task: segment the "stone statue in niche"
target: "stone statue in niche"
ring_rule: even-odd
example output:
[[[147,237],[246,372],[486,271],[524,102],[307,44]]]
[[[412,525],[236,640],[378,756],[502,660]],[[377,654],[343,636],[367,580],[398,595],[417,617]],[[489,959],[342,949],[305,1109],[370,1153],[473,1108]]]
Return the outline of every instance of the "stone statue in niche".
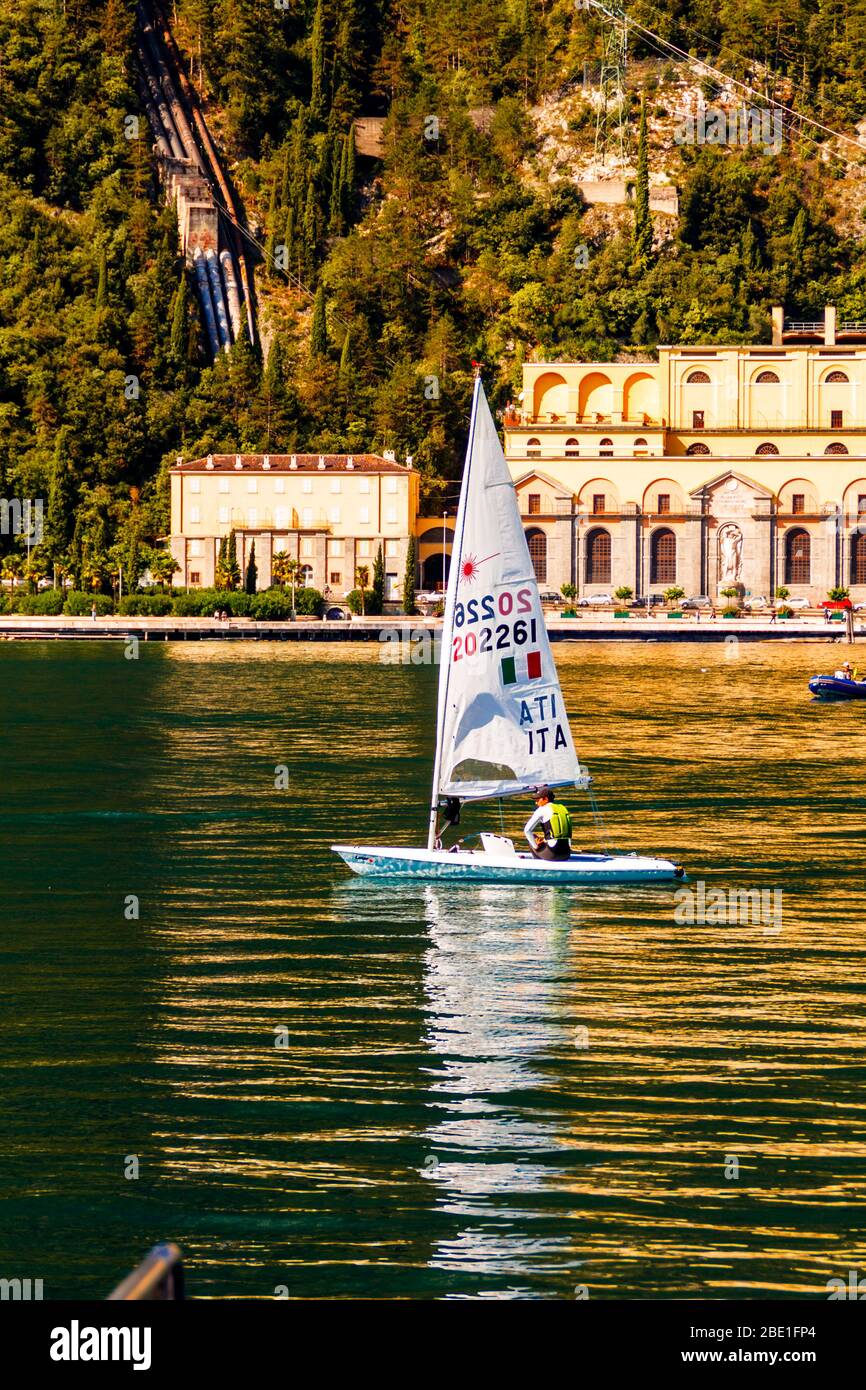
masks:
[[[728,523],[720,529],[718,537],[719,559],[719,583],[731,585],[739,582],[742,569],[742,559],[743,537],[739,527],[732,523]]]

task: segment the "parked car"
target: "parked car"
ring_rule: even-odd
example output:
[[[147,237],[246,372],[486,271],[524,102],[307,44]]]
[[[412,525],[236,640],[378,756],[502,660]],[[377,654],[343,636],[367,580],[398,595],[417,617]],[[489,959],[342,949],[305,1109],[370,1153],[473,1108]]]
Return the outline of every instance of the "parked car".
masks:
[[[711,599],[706,595],[697,595],[683,600],[680,606],[682,610],[704,608],[708,608],[712,606]]]
[[[584,607],[591,606],[606,606],[613,605],[615,599],[609,594],[601,593],[582,597],[578,602],[578,606]]]
[[[550,604],[560,604],[564,602],[563,596],[554,591],[539,591],[540,602]]]
[[[754,595],[744,601],[743,608],[749,612],[764,609],[769,606],[767,598],[762,595]]]
[[[665,602],[663,594],[650,594],[648,606],[646,596],[632,600],[627,604],[630,608],[646,610],[647,607],[663,606]]]
[[[790,597],[784,600],[779,600],[779,605],[794,609],[810,609],[812,605],[809,600],[803,597]]]

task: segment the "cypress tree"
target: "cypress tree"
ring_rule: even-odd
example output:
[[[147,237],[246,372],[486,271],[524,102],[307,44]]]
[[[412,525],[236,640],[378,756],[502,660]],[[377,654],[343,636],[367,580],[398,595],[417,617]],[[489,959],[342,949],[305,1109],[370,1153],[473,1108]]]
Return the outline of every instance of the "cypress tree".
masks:
[[[277,195],[276,180],[272,183],[267,218],[267,233],[264,256],[265,260],[265,273],[270,278],[274,278],[278,273],[274,265],[275,250],[277,238],[276,234],[277,228],[276,205]]]
[[[351,330],[347,329],[342,346],[339,367],[339,376],[344,379],[349,376],[352,370],[351,351]]]
[[[637,163],[637,174],[635,192],[635,216],[633,240],[634,258],[644,266],[651,256],[653,235],[649,201],[648,150],[646,99],[644,94],[641,101],[640,130]]]
[[[304,273],[310,279],[314,273],[317,247],[318,243],[317,226],[317,213],[314,184],[311,178],[308,184],[303,223],[303,251]]]
[[[353,123],[350,127],[346,143],[346,172],[343,184],[344,215],[347,226],[351,226],[354,207],[354,197],[356,169],[355,127]]]
[[[58,434],[54,454],[44,529],[44,541],[46,554],[54,564],[62,559],[72,539],[75,520],[75,494],[73,474],[67,446],[69,427],[62,427]]]
[[[257,569],[255,557],[255,541],[253,540],[251,544],[244,582],[244,590],[247,594],[254,595],[257,591]]]
[[[310,111],[315,120],[320,119],[324,111],[325,101],[324,83],[325,69],[324,10],[323,0],[317,0],[311,38],[311,65],[312,73]]]
[[[794,276],[803,275],[803,258],[805,250],[808,230],[808,220],[806,211],[804,207],[800,207],[795,218],[791,235],[791,257]]]
[[[106,253],[104,249],[99,252],[98,271],[98,281],[96,299],[96,307],[101,308],[105,307],[107,303],[107,262]]]
[[[281,187],[279,204],[281,208],[285,208],[289,197],[290,179],[290,142],[286,140],[284,148],[281,183]]]
[[[178,364],[183,363],[187,355],[188,341],[188,324],[189,296],[187,274],[183,271],[177,286],[172,303],[170,342],[170,351],[172,359]]]
[[[313,357],[325,357],[328,352],[328,342],[326,316],[326,303],[324,285],[319,285],[315,297],[310,336],[310,352]]]
[[[228,537],[224,535],[220,540],[216,566],[215,571],[215,587],[219,590],[224,590],[226,586],[227,546]]]
[[[339,235],[343,230],[343,214],[342,210],[344,169],[346,157],[345,138],[338,138],[332,163],[330,196],[329,205],[329,227]]]
[[[295,248],[294,212],[291,204],[286,211],[284,236],[285,254],[285,268],[295,274],[299,273],[294,254]]]
[[[373,570],[372,593],[378,605],[376,611],[381,613],[383,608],[385,591],[385,573],[383,549],[381,542],[378,548]]]
[[[232,528],[226,541],[225,564],[226,589],[233,590],[240,583],[241,573],[237,553],[236,531]]]
[[[403,586],[403,610],[405,614],[410,615],[416,613],[415,599],[416,577],[416,540],[413,534],[409,540]]]

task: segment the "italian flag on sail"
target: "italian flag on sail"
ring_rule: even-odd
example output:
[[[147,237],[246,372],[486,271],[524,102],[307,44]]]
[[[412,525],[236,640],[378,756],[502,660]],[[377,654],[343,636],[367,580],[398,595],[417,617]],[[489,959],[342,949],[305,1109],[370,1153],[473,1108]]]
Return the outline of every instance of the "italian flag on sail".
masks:
[[[526,669],[525,680],[537,680],[542,678],[542,663],[540,651],[528,651],[526,655]],[[504,685],[510,685],[517,684],[519,679],[516,667],[517,659],[513,656],[501,658],[501,672]]]

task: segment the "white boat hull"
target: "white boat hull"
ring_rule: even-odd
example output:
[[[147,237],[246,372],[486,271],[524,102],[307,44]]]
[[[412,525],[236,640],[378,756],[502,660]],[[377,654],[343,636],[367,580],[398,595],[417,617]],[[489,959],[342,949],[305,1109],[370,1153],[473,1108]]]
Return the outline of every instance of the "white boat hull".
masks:
[[[394,877],[486,883],[494,882],[556,885],[569,884],[579,885],[659,881],[672,882],[683,878],[684,870],[668,860],[631,855],[573,854],[569,860],[555,861],[535,859],[531,854],[492,854],[488,852],[449,851],[376,846],[334,845],[332,849],[355,874],[372,877]]]

